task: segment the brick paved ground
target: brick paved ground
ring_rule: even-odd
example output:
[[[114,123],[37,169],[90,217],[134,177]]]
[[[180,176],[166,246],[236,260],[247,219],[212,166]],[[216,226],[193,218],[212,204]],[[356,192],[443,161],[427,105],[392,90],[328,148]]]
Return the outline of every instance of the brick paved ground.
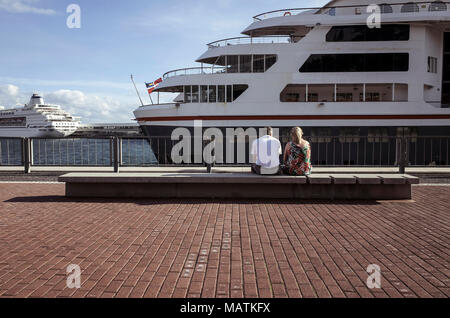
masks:
[[[0,184],[0,297],[261,297],[450,297],[449,264],[449,245],[450,187],[416,187],[414,193],[415,202],[310,202],[254,201],[250,202],[192,201],[74,201],[63,198],[64,189],[62,184]],[[66,289],[66,269],[69,264],[80,264],[82,271],[82,288],[77,290]],[[369,264],[378,264],[382,271],[382,290],[369,290],[366,286],[367,274],[366,269]]]

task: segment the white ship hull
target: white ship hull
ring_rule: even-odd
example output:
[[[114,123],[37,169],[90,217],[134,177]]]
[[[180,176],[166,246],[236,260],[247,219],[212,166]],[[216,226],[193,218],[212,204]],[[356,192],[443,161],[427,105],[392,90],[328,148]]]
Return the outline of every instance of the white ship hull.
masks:
[[[68,132],[63,132],[55,131],[51,132],[45,131],[41,131],[35,128],[0,128],[0,138],[63,138],[69,136],[76,131]]]

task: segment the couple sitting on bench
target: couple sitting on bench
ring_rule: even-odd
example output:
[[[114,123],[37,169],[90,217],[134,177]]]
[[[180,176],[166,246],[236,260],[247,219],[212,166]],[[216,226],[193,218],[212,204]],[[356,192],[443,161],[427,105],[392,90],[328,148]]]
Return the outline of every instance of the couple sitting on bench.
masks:
[[[252,147],[251,154],[253,158],[252,172],[261,175],[278,175],[285,174],[295,176],[306,176],[311,174],[312,168],[310,161],[311,157],[311,148],[309,143],[303,139],[303,132],[301,128],[296,127],[291,130],[291,140],[287,145],[284,152],[283,161],[283,165],[280,165],[280,155],[282,155],[282,147],[280,141],[273,137],[273,131],[271,127],[267,127],[267,135],[264,136],[254,141]]]

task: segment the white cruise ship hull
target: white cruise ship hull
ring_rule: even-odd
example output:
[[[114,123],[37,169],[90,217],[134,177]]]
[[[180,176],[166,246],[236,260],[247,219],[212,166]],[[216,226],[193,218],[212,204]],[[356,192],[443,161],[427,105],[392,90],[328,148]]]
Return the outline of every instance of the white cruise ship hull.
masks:
[[[69,136],[76,131],[70,132],[63,132],[55,131],[51,132],[45,131],[40,131],[40,129],[28,128],[0,128],[0,138],[63,138]]]

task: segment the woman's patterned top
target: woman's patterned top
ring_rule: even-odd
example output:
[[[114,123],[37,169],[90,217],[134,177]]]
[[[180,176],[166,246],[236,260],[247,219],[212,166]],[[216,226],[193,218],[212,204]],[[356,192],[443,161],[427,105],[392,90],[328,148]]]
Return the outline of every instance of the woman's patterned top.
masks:
[[[309,143],[305,142],[304,147],[302,147],[290,141],[287,148],[287,158],[286,167],[289,174],[295,176],[306,176],[310,175],[312,171],[311,158],[311,148]]]

